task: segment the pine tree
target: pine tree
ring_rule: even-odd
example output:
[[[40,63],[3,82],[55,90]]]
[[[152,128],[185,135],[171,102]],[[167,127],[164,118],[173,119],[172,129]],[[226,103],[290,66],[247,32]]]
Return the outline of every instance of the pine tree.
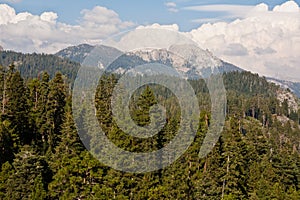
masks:
[[[248,169],[247,164],[247,158],[246,160],[247,151],[246,146],[241,136],[239,125],[240,121],[235,118],[230,118],[230,127],[227,133],[225,143],[224,149],[225,151],[223,155],[222,155],[225,161],[223,167],[225,174],[222,178],[223,182],[222,191],[222,199],[225,195],[229,195],[235,198],[243,198],[247,197],[246,186],[246,174]]]
[[[93,186],[100,179],[97,173],[101,174],[101,170],[99,168],[99,164],[88,152],[84,150],[84,146],[81,142],[74,123],[72,114],[71,109],[70,100],[66,107],[66,111],[60,137],[60,141],[55,149],[55,154],[51,165],[54,172],[53,181],[50,183],[49,188],[50,194],[52,198],[62,198],[69,199],[82,198],[86,197],[91,194]]]
[[[14,66],[11,66],[6,79],[5,99],[5,103],[3,109],[5,120],[9,121],[11,126],[8,128],[13,131],[16,136],[17,136],[19,141],[16,143],[21,143],[19,145],[30,144],[33,138],[29,124],[29,113],[28,96],[27,89],[21,76],[19,72],[14,70]]]
[[[223,178],[225,174],[223,167],[226,161],[225,160],[224,156],[223,156],[225,152],[224,145],[224,140],[223,136],[221,136],[215,146],[212,152],[208,154],[203,165],[202,173],[200,179],[195,183],[197,183],[196,188],[197,186],[196,198],[201,199],[221,199],[223,186],[224,182]]]
[[[7,181],[6,198],[13,199],[32,199],[32,195],[35,194],[38,189],[40,194],[45,194],[45,187],[46,187],[49,173],[47,165],[43,157],[40,156],[35,153],[30,146],[25,145],[21,150],[20,153],[16,154],[16,158],[14,160],[13,165],[15,173],[11,174]]]
[[[43,128],[46,133],[46,139],[48,146],[48,151],[52,152],[58,144],[59,140],[60,130],[61,132],[61,126],[63,122],[64,112],[64,108],[66,104],[66,89],[62,74],[61,73],[57,73],[55,77],[51,81],[49,87],[49,91],[47,99],[46,108],[46,120],[47,120],[44,127]]]
[[[6,72],[5,67],[4,67],[0,65],[0,102],[2,114],[4,113],[4,110],[3,109],[5,104],[6,98],[5,100],[6,80]]]
[[[38,137],[39,142],[37,142],[43,154],[45,154],[47,150],[48,146],[48,135],[52,129],[49,122],[52,119],[47,119],[47,112],[49,112],[49,111],[46,105],[47,105],[49,92],[50,88],[49,87],[49,74],[46,72],[42,74],[42,78],[40,82],[38,92],[39,90],[39,94],[35,118],[35,121],[37,129],[38,134],[37,139]]]
[[[8,182],[9,179],[15,172],[12,166],[9,162],[5,162],[2,166],[2,168],[0,172],[0,199],[6,199],[8,200],[10,198],[7,195],[8,189],[9,191],[10,186]]]
[[[64,160],[66,160],[73,157],[79,156],[80,154],[84,149],[84,147],[77,132],[77,130],[73,119],[70,102],[69,100],[66,106],[66,111],[64,115],[64,120],[62,125],[61,126],[61,134],[59,137],[59,142],[55,149],[54,160],[55,163],[58,164],[55,169],[58,169],[64,167]]]
[[[14,157],[13,152],[14,154],[14,149],[13,136],[11,135],[11,131],[7,130],[7,129],[3,123],[3,122],[0,121],[0,164],[1,166],[4,162],[9,161],[11,162]]]
[[[40,173],[35,179],[34,181],[34,185],[33,190],[30,196],[31,199],[39,200],[43,200],[46,199],[47,195],[47,193],[44,186],[43,179]]]
[[[139,98],[136,104],[136,111],[133,118],[137,125],[141,126],[145,126],[150,124],[150,107],[156,104],[157,102],[155,99],[154,93],[153,92],[149,86],[146,86],[145,90],[142,93],[139,97]]]
[[[268,140],[267,141],[267,136],[265,135],[265,131],[258,121],[252,118],[248,118],[242,121],[242,129],[244,130],[245,134],[245,138],[247,145],[248,152],[247,159],[254,162],[258,162],[268,154],[269,154],[270,150],[270,144]]]

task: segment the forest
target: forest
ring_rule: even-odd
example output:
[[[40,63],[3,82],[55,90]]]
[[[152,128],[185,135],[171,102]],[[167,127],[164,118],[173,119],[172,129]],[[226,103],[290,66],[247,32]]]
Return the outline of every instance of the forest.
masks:
[[[300,199],[300,129],[299,125],[300,111],[289,106],[287,98],[281,102],[277,97],[280,92],[290,92],[269,82],[263,77],[247,72],[229,72],[222,75],[227,93],[227,103],[225,127],[213,150],[204,158],[198,158],[199,150],[209,126],[211,117],[209,93],[204,80],[189,80],[198,98],[201,111],[199,118],[199,126],[193,143],[181,157],[168,167],[153,172],[143,173],[126,173],[111,168],[99,162],[85,147],[80,140],[72,111],[72,83],[77,69],[70,67],[77,64],[57,59],[59,61],[52,63],[68,66],[50,70],[29,68],[30,63],[22,66],[7,59],[0,70],[0,199],[196,199]],[[96,115],[100,125],[110,140],[123,149],[134,152],[146,152],[156,150],[167,144],[175,136],[180,124],[180,115],[178,102],[172,92],[155,84],[139,88],[134,94],[130,105],[131,116],[137,125],[144,126],[150,123],[149,108],[160,100],[167,108],[167,123],[159,133],[148,139],[136,138],[128,135],[119,129],[111,115],[110,101],[113,89],[118,80],[118,76],[110,74],[101,78],[95,95]],[[82,123],[88,123],[90,116],[86,116],[83,108],[82,113]],[[96,137],[92,134],[85,138],[93,143]],[[48,57],[40,56],[41,62]]]

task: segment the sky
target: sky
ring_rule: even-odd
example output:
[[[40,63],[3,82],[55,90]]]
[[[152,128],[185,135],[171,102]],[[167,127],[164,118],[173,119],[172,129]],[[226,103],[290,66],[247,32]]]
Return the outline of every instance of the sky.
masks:
[[[219,58],[245,69],[262,75],[300,82],[300,1],[275,0],[247,1],[227,0],[223,1],[217,0],[204,1],[196,0],[178,0],[164,1],[154,0],[150,1],[132,0],[121,1],[111,0],[62,0],[45,0],[41,1],[31,0],[0,0],[0,45],[5,49],[24,52],[54,53],[66,47],[82,43],[99,44],[103,40],[113,35],[126,30],[130,30],[140,26],[149,26],[163,28],[171,28],[184,34],[198,43],[201,48],[207,49]]]

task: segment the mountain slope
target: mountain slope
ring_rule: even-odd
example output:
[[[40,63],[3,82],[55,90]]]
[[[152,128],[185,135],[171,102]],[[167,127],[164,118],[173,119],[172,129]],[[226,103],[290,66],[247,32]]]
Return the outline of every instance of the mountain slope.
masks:
[[[82,63],[84,59],[94,48],[94,46],[87,44],[81,44],[77,46],[72,46],[64,49],[56,53],[55,55],[60,57],[62,58],[66,58],[70,59],[70,60],[75,62]]]
[[[298,82],[293,82],[284,80],[280,80],[275,78],[268,77],[267,80],[276,84],[277,85],[281,86],[283,88],[289,89],[299,97],[300,97],[300,83]]]
[[[78,70],[81,64],[69,60],[65,58],[61,58],[55,55],[39,54],[34,53],[32,54],[26,54],[9,51],[0,51],[0,65],[4,66],[8,66],[14,64],[16,69],[20,71],[21,75],[26,78],[32,78],[37,77],[41,72],[47,71],[50,75],[50,77],[54,77],[55,73],[59,71],[65,75],[71,80],[75,79]]]
[[[214,56],[211,52],[197,49],[196,50],[186,46],[176,45],[170,47],[170,50],[162,49],[149,49],[123,53],[114,48],[103,46],[94,47],[83,43],[82,45],[74,46],[64,49],[55,54],[60,57],[69,59],[80,63],[84,62],[86,57],[96,57],[91,60],[101,60],[101,62],[109,60],[113,60],[113,58],[117,58],[109,67],[109,71],[114,71],[119,73],[123,73],[128,70],[136,66],[149,63],[158,63],[169,66],[174,68],[185,77],[191,79],[195,79],[205,77],[210,74],[212,69],[215,68],[221,73],[233,71],[243,71],[242,69],[229,63],[225,62]],[[180,56],[185,54],[190,57],[188,62]],[[93,65],[100,65],[96,61]],[[198,60],[192,60],[196,58]]]

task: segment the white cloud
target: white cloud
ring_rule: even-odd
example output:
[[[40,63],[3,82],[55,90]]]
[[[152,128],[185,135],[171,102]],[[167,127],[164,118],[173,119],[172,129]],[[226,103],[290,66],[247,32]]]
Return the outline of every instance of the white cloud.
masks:
[[[228,44],[226,48],[224,49],[223,53],[224,55],[233,56],[243,56],[248,55],[248,51],[242,44],[236,43],[230,43],[232,44]]]
[[[153,48],[158,49],[163,48],[168,49],[171,45],[178,44],[196,44],[189,38],[184,36],[184,34],[179,32],[179,28],[177,24],[165,25],[155,24],[144,26],[139,26],[134,31],[126,32],[117,38],[111,38],[111,40],[105,41],[104,45],[111,46],[123,51],[129,51]]]
[[[99,41],[134,25],[132,22],[122,21],[119,17],[117,13],[104,7],[97,6],[90,10],[84,10],[81,12],[82,16],[77,25],[72,25],[59,22],[57,13],[51,12],[43,12],[40,16],[31,14],[26,12],[20,13],[16,13],[13,8],[5,4],[0,4],[0,45],[7,49],[26,52],[37,52],[54,53],[62,48],[72,45],[83,43],[99,43]]]
[[[250,10],[245,14],[243,18],[230,22],[220,22],[203,24],[199,28],[185,34],[194,39],[202,48],[211,50],[217,56],[227,61],[237,65],[245,69],[268,76],[276,76],[279,78],[288,78],[295,81],[300,81],[300,14],[299,7],[295,1],[289,1],[281,5],[277,6],[271,11],[266,4],[260,4]]]
[[[151,29],[164,29],[173,31],[177,31],[178,33],[179,29],[179,26],[176,24],[167,25],[163,25],[156,23],[154,23],[154,24],[146,26],[138,26],[137,29],[148,29],[146,28]]]
[[[15,4],[13,3],[19,3],[23,0],[4,0],[4,2],[11,3]]]
[[[164,4],[168,7],[177,7],[177,4],[174,2],[168,2]]]
[[[256,6],[253,6],[241,5],[223,4],[217,4],[213,5],[207,5],[195,6],[185,7],[186,10],[204,11],[217,12],[235,12],[241,10],[245,11],[245,10],[249,11],[250,9],[254,9],[252,8]]]
[[[274,7],[273,11],[278,12],[299,12],[299,7],[297,3],[293,1],[289,1],[282,4],[283,5],[278,5]]]
[[[52,12],[45,12],[41,14],[40,19],[46,22],[52,23],[56,23],[56,21],[58,17],[56,13]]]
[[[230,18],[243,17],[250,11],[255,8],[255,6],[237,5],[219,4],[215,4],[217,5],[211,5],[193,6],[186,7],[183,9],[188,10],[190,10],[204,12],[221,12],[225,14],[224,18]]]
[[[179,11],[177,8],[168,8],[168,11],[171,12],[175,13]]]
[[[179,11],[177,7],[177,4],[174,2],[166,2],[165,5],[166,6],[168,11],[171,12],[175,13]]]
[[[207,23],[218,22],[216,21],[221,21],[221,19],[217,18],[201,18],[199,19],[195,19],[191,20],[191,22],[199,24]]]
[[[275,76],[292,80],[300,81],[300,13],[298,4],[293,1],[289,1],[281,5],[275,6],[273,10],[270,10],[268,5],[262,3],[253,7],[249,6],[225,7],[229,16],[237,15],[240,18],[230,22],[215,22],[221,19],[198,19],[198,22],[211,22],[202,25],[198,28],[186,33],[187,36],[195,41],[204,49],[208,49],[217,56],[242,68],[268,76]],[[82,16],[77,25],[72,25],[59,22],[57,14],[52,12],[46,12],[38,16],[26,12],[22,13],[16,13],[14,9],[9,6],[4,4],[0,4],[0,45],[7,49],[26,52],[40,52],[53,53],[68,46],[83,43],[99,43],[99,41],[134,25],[132,22],[125,21],[121,20],[118,14],[112,10],[102,7],[96,7],[91,10],[84,10],[81,12]],[[139,26],[137,30],[149,28],[164,29],[175,31],[180,31],[177,24],[167,25],[154,24],[149,26]],[[127,41],[132,41],[132,46],[136,46],[135,41],[148,44],[146,32],[143,37],[138,38],[133,34],[128,35]],[[211,11],[211,10],[223,12],[225,8],[218,6],[212,7],[201,7],[202,10]],[[156,45],[164,44],[169,38],[157,36],[158,40]],[[242,9],[244,13],[240,11],[235,11],[236,8]],[[173,7],[177,4],[170,4],[169,7]]]
[[[81,11],[82,17],[85,22],[91,22],[99,24],[120,24],[121,22],[121,21],[117,13],[104,7],[98,6],[97,6],[90,10],[85,9]]]
[[[0,24],[6,24],[12,20],[16,15],[15,10],[9,6],[5,4],[0,4]]]

